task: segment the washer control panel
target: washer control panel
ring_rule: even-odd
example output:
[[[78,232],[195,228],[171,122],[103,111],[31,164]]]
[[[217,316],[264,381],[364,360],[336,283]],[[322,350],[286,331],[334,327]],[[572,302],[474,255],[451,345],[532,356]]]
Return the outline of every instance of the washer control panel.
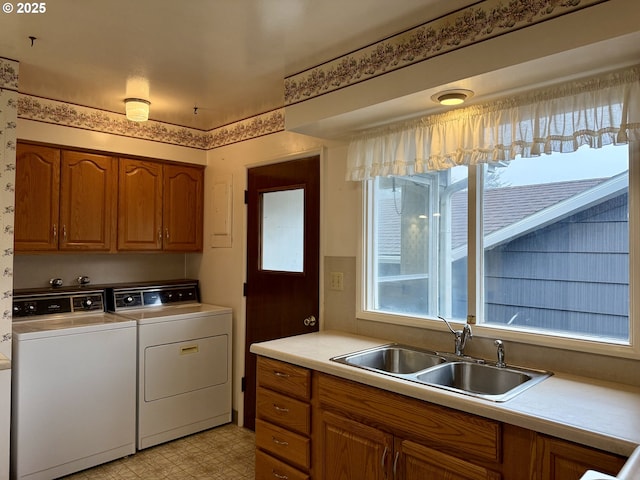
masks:
[[[80,294],[74,293],[51,295],[43,294],[39,294],[23,297],[19,296],[13,298],[13,317],[24,317],[48,315],[81,313],[92,312],[105,312],[104,292],[100,291],[88,292]]]

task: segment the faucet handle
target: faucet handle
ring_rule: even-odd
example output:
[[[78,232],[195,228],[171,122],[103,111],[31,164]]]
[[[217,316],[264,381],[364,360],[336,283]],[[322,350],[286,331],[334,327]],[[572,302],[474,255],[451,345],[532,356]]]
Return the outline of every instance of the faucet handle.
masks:
[[[472,330],[470,324],[466,323],[463,328],[463,331],[467,338],[469,339],[473,338],[473,335]]]

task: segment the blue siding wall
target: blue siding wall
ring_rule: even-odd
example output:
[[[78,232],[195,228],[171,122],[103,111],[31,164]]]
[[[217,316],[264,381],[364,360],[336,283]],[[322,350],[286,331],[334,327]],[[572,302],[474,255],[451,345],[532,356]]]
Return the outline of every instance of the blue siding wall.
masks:
[[[615,338],[627,339],[629,334],[628,309],[629,296],[628,279],[628,240],[627,197],[626,193],[539,230],[522,236],[485,252],[485,320],[491,323],[506,323],[515,316],[513,324],[535,328],[540,327],[595,335],[612,334]]]

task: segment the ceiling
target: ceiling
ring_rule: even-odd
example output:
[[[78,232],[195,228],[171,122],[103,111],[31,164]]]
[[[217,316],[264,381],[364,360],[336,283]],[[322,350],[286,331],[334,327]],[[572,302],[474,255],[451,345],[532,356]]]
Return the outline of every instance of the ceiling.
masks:
[[[124,113],[124,99],[128,96],[147,96],[151,103],[150,119],[204,130],[208,130],[281,107],[284,103],[283,78],[471,4],[474,0],[189,0],[57,0],[46,3],[46,12],[34,14],[0,13],[0,56],[20,62],[19,92],[120,113]]]

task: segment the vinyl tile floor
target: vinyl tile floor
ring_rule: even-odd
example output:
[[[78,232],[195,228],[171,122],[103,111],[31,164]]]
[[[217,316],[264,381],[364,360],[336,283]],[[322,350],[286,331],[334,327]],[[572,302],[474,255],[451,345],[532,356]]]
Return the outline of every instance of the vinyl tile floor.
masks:
[[[255,476],[255,437],[252,431],[230,424],[219,427],[140,451],[133,455],[64,477],[65,480],[133,480],[137,479],[152,480],[170,479],[177,480],[207,479],[212,480],[254,480]]]

